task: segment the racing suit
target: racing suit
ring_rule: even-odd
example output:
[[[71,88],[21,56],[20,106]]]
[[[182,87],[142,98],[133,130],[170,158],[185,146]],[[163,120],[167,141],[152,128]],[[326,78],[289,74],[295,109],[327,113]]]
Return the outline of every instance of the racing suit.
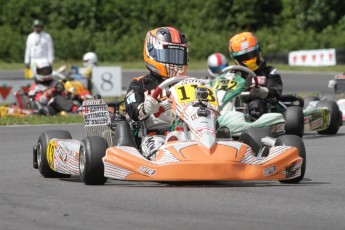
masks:
[[[271,66],[267,66],[265,62],[260,68],[254,71],[258,78],[259,87],[260,86],[267,87],[268,91],[268,95],[265,99],[255,98],[250,97],[247,101],[244,102],[248,103],[248,109],[249,115],[255,118],[256,119],[258,119],[262,114],[267,113],[267,103],[264,101],[267,99],[271,99],[275,98],[279,99],[282,94],[282,89],[283,85],[282,82],[281,77],[277,69]]]
[[[142,153],[146,158],[152,159],[155,153],[164,142],[165,138],[164,136],[166,132],[170,129],[171,125],[171,114],[170,110],[163,112],[160,116],[156,118],[153,114],[145,114],[144,107],[145,96],[151,95],[159,84],[165,80],[161,77],[157,76],[152,73],[136,78],[131,82],[125,98],[125,102],[126,110],[130,118],[135,121],[142,121],[147,131],[147,135],[141,137],[141,147]],[[167,94],[163,91],[160,96],[161,99]]]

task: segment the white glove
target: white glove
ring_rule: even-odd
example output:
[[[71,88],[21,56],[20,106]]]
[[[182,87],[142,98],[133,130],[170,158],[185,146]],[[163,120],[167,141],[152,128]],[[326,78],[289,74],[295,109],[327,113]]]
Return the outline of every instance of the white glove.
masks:
[[[152,96],[147,96],[145,99],[143,107],[144,113],[146,113],[148,115],[156,113],[159,111],[160,106],[157,100],[151,97]]]
[[[336,82],[335,80],[329,80],[328,87],[328,88],[333,89],[335,88]]]
[[[164,108],[165,111],[167,111],[171,109],[172,108],[171,105],[170,101],[167,99],[165,101],[164,99],[161,103],[160,101],[160,106]]]
[[[267,87],[262,87],[258,86],[260,87],[252,87],[250,92],[250,96],[253,97],[264,99],[268,96],[268,92],[269,92]]]

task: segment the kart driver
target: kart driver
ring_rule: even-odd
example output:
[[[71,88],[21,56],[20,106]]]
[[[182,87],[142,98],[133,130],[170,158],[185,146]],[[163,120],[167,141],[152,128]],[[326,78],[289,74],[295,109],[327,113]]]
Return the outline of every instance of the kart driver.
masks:
[[[249,115],[256,119],[260,117],[263,114],[267,112],[267,103],[265,103],[265,99],[271,99],[280,97],[282,93],[282,82],[281,77],[276,68],[267,65],[265,60],[263,58],[262,53],[259,42],[253,34],[249,32],[243,32],[238,34],[237,34],[230,38],[229,47],[230,55],[233,60],[236,64],[244,66],[254,71],[258,78],[259,84],[259,88],[252,87],[250,93],[250,97],[247,102],[249,103],[248,106]]]
[[[83,74],[87,79],[87,88],[92,94],[92,71],[95,66],[97,66],[98,57],[97,57],[96,53],[92,52],[88,52],[83,55],[83,64],[86,69],[85,70],[83,73]]]
[[[169,130],[171,125],[170,104],[167,100],[157,100],[151,97],[151,95],[159,84],[168,78],[185,75],[188,63],[188,44],[184,34],[172,27],[160,27],[147,32],[144,44],[143,54],[145,63],[149,73],[143,76],[133,79],[130,85],[125,98],[126,111],[131,119],[135,121],[142,121],[146,128],[148,135],[143,137],[141,143],[142,154],[146,157],[150,159],[164,142],[164,138],[165,131]],[[165,112],[156,118],[153,114],[158,112],[160,107],[165,108]],[[164,90],[160,97],[162,99],[166,98],[166,94]]]
[[[62,82],[58,82],[54,80],[52,72],[52,66],[46,57],[39,59],[35,59],[32,64],[33,70],[33,74],[35,82],[30,86],[28,93],[29,97],[33,98],[34,104],[34,109],[38,109],[38,112],[42,115],[54,115],[60,111],[73,112],[77,111],[78,107],[68,100],[63,96],[64,92],[64,86]]]
[[[211,81],[212,80],[217,77],[224,68],[228,66],[228,60],[224,54],[220,53],[214,53],[209,56],[208,57],[207,62],[208,68],[208,72],[210,76]]]

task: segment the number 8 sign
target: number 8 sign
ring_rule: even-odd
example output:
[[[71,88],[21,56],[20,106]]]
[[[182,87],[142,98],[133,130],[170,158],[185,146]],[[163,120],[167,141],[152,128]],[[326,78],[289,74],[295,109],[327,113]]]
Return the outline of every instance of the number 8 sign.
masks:
[[[102,96],[110,97],[121,96],[122,86],[122,76],[121,67],[106,67],[98,66],[93,68],[92,73],[93,94],[99,93]]]

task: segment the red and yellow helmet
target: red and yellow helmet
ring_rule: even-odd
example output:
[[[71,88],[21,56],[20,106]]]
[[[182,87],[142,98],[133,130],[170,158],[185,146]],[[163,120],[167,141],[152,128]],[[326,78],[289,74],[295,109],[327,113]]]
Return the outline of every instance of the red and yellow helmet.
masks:
[[[257,69],[262,65],[264,61],[262,57],[262,54],[261,49],[259,43],[257,39],[252,33],[248,32],[243,32],[238,34],[237,34],[230,38],[229,47],[230,55],[236,64],[244,66],[254,71],[255,70]]]
[[[186,74],[188,63],[188,44],[184,34],[172,27],[162,27],[152,30],[148,31],[145,38],[143,54],[146,65],[149,70],[155,73],[163,78],[169,78],[177,76],[182,76]]]

